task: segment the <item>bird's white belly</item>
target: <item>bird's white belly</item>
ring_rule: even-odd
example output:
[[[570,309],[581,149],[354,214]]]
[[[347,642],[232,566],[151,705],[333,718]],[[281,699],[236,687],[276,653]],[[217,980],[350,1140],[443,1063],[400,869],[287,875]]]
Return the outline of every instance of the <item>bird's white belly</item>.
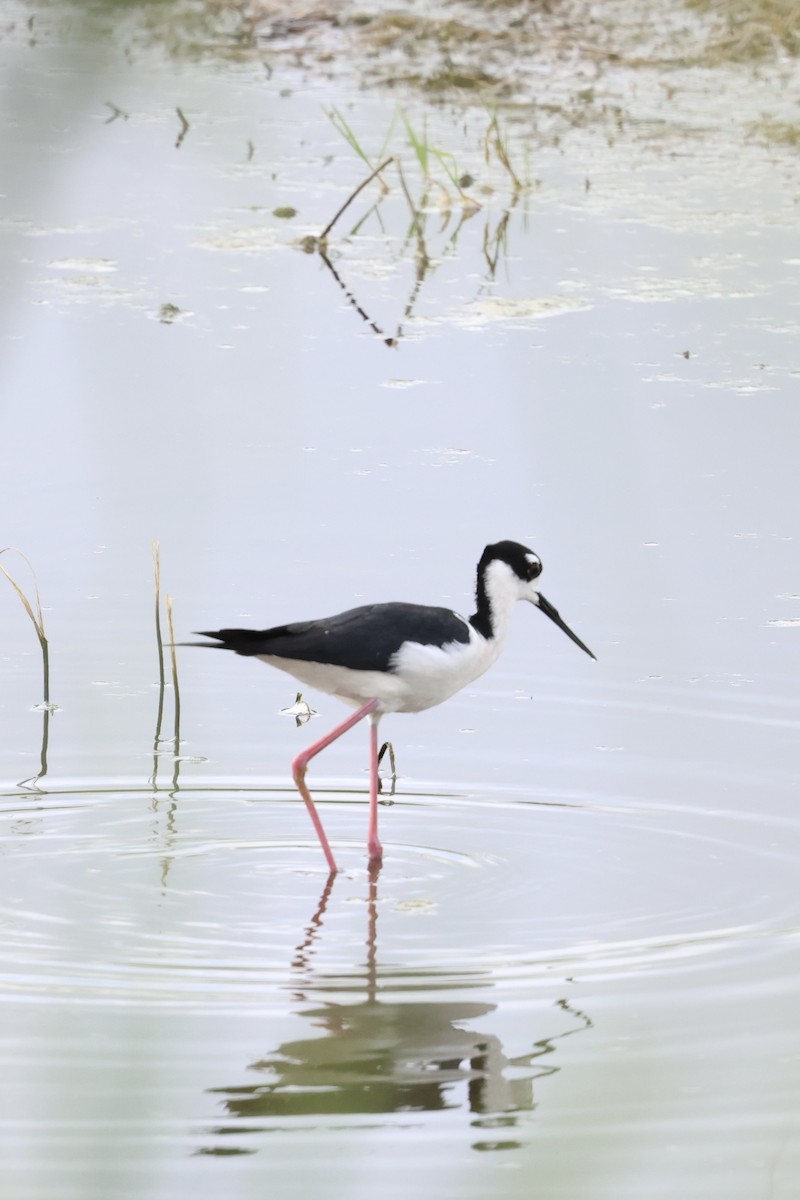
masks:
[[[375,671],[354,670],[349,668],[266,655],[260,656],[261,661],[286,672],[305,685],[334,696],[349,704],[358,707],[374,698],[379,700],[383,711],[402,711],[402,682],[393,675]]]
[[[405,689],[404,702],[396,711],[420,711],[443,702],[484,673],[497,657],[500,647],[474,633],[469,643],[452,643],[443,647],[405,643],[395,657],[395,670]]]
[[[355,670],[344,667],[266,655],[258,656],[264,662],[291,675],[305,685],[335,696],[345,702],[357,707],[374,698],[379,700],[381,712],[417,712],[441,703],[478,677],[493,663],[500,647],[476,634],[469,643],[452,643],[444,647],[405,643],[395,657],[391,672]]]

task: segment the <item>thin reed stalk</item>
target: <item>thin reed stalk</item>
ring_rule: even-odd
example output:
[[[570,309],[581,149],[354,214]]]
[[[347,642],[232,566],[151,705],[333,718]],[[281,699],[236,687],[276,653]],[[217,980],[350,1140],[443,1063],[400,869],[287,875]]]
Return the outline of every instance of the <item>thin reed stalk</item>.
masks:
[[[5,566],[0,563],[0,571],[8,580],[18,597],[35,628],[42,655],[43,677],[43,703],[48,706],[50,701],[49,656],[49,644],[45,633],[42,609],[36,573],[29,559],[22,551],[15,547],[6,547],[0,550],[0,555],[10,552],[18,554],[23,560],[29,569],[33,578],[34,598],[33,605],[25,592]]]
[[[171,668],[174,698],[174,724],[175,754],[179,753],[181,702],[173,618],[173,601],[171,595],[166,595],[165,601],[167,616],[171,662]]]
[[[153,539],[151,546],[153,562],[155,598],[155,626],[159,674],[159,697],[155,737],[155,749],[157,750],[160,738],[163,718],[165,685],[165,672],[163,638],[161,626],[160,571],[160,545],[158,539]]]
[[[369,176],[352,192],[344,203],[339,209],[320,235],[318,240],[321,244],[325,242],[330,231],[344,212],[360,192],[394,160],[391,156],[373,170]]]

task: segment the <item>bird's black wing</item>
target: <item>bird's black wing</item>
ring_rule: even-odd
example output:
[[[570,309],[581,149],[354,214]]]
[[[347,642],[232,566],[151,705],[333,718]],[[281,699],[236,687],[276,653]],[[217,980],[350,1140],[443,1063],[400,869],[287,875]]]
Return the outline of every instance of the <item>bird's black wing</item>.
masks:
[[[214,639],[224,648],[246,656],[273,656],[345,667],[357,670],[391,671],[393,657],[405,642],[411,641],[429,645],[443,645],[454,642],[467,643],[470,637],[469,624],[449,609],[401,603],[386,603],[358,607],[325,619],[295,623],[261,631],[237,629],[227,629],[199,634]]]

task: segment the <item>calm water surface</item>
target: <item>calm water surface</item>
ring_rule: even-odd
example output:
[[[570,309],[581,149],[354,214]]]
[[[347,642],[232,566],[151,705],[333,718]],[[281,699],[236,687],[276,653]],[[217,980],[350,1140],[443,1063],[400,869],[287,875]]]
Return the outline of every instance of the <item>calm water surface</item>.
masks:
[[[376,193],[331,233],[327,263],[296,243],[322,229],[366,171],[321,110],[335,103],[376,154],[396,113],[396,99],[277,62],[176,59],[132,33],[90,37],[78,18],[56,37],[43,6],[32,38],[23,8],[0,42],[3,79],[2,537],[35,563],[50,642],[52,716],[42,712],[39,644],[13,590],[0,578],[2,1192],[10,1198],[360,1195],[560,1198],[794,1197],[798,1184],[799,1033],[798,628],[796,159],[759,141],[649,126],[614,145],[589,129],[547,145],[510,135],[531,185],[515,196],[501,168],[484,160],[485,110],[430,107],[428,132],[472,173],[481,208],[466,217],[431,196],[415,227],[397,181],[359,230]],[[385,866],[366,870],[366,734],[356,730],[315,762],[310,775],[343,870],[333,883],[289,780],[290,758],[342,713],[329,697],[307,695],[318,716],[296,726],[292,680],[230,656],[179,651],[180,728],[171,684],[159,691],[150,542],[160,539],[162,589],[174,598],[176,631],[319,616],[368,599],[419,599],[470,610],[475,563],[485,542],[510,536],[533,544],[545,562],[545,592],[599,657],[594,665],[529,608],[519,609],[504,657],[493,672],[437,711],[385,720],[400,774],[381,811]],[[742,78],[692,76],[710,115]],[[386,150],[401,155],[415,197],[423,190],[403,133]],[[23,563],[0,558],[27,586]]]

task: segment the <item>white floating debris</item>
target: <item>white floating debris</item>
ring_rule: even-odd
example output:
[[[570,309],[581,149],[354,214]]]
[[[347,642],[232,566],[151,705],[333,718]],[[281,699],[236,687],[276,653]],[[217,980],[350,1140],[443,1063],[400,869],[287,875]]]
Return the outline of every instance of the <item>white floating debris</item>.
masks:
[[[299,723],[309,720],[312,716],[317,714],[303,698],[301,693],[298,693],[294,704],[279,711],[281,715],[286,715],[295,717]]]
[[[56,270],[75,271],[98,273],[109,273],[117,271],[117,264],[113,260],[105,259],[97,259],[73,257],[53,260],[49,262],[49,267]]]

